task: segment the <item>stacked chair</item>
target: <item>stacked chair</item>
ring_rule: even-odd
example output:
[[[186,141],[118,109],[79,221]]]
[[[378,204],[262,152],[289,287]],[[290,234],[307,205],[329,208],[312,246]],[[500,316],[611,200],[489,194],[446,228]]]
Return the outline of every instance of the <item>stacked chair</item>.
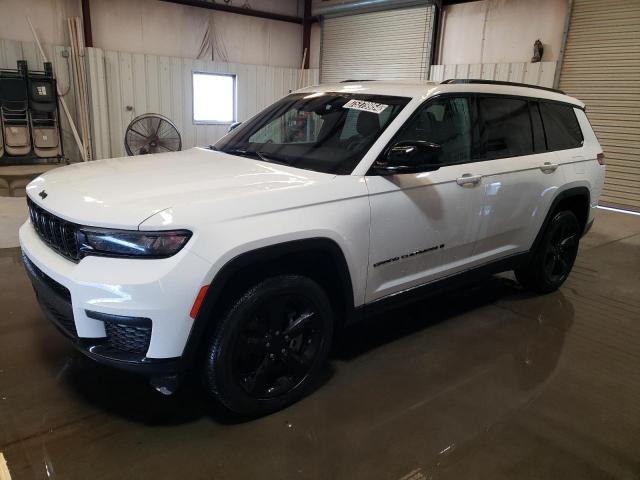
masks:
[[[21,156],[28,155],[31,151],[31,141],[29,127],[28,98],[27,91],[27,66],[25,61],[18,61],[18,70],[0,70],[0,118],[4,140],[4,154],[14,156]]]
[[[29,119],[34,153],[40,158],[47,158],[58,157],[61,153],[59,137],[56,86],[56,82],[53,76],[51,63],[45,63],[43,72],[29,72],[28,79]]]
[[[63,154],[59,125],[59,115],[57,105],[57,91],[51,63],[44,63],[44,71],[29,71],[25,61],[18,61],[17,70],[0,70],[0,139],[0,155],[5,163],[32,163],[41,159],[61,159]]]

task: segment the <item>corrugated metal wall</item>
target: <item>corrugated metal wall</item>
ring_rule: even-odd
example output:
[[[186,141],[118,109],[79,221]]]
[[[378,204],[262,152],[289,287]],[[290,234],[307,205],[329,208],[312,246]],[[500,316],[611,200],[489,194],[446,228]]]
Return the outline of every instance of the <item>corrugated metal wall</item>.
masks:
[[[607,171],[601,202],[620,207],[640,210],[640,0],[574,0],[560,80],[560,88],[585,102],[588,116],[606,155]]]
[[[348,79],[426,79],[428,74],[432,35],[433,6],[423,6],[324,19],[322,26],[321,69],[322,82],[335,82]]]
[[[454,78],[465,79],[469,78],[491,80],[508,81],[548,87],[553,87],[554,76],[556,67],[556,62],[542,62],[534,63],[519,62],[515,63],[500,63],[435,65],[431,66],[430,80],[437,81]]]
[[[300,83],[300,70],[296,69],[205,61],[186,58],[126,53],[88,48],[88,65],[95,158],[125,156],[123,141],[126,127],[135,116],[149,112],[160,113],[170,118],[177,126],[182,136],[183,149],[213,143],[223,136],[229,128],[225,125],[194,125],[192,118],[192,71],[231,73],[237,74],[237,105],[238,119],[242,121],[247,119],[292,90],[318,83],[318,69],[303,70]]]
[[[55,46],[43,44],[43,49],[48,58],[52,62],[58,85],[59,90],[64,96],[74,121],[78,118],[74,98],[74,85],[70,62],[62,55],[70,48],[65,46]],[[24,42],[0,39],[0,68],[15,69],[17,60],[26,60],[30,70],[43,70],[43,63],[35,42]],[[60,115],[65,156],[72,161],[79,161],[81,157],[72,135],[69,123],[61,110]]]

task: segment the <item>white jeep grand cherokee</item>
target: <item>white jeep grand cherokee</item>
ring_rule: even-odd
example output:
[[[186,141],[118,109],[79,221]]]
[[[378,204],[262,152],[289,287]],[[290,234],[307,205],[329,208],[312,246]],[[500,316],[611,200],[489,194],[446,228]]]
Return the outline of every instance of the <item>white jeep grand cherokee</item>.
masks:
[[[579,100],[548,89],[480,80],[442,82],[348,82],[310,87],[287,96],[233,130],[213,146],[174,153],[105,160],[56,169],[34,180],[27,188],[30,218],[19,230],[25,265],[45,314],[81,351],[98,362],[147,374],[158,389],[170,394],[187,368],[199,367],[208,390],[233,412],[255,415],[278,410],[309,393],[328,355],[334,331],[377,306],[432,292],[482,274],[513,270],[522,284],[537,292],[552,292],[566,280],[576,257],[579,239],[591,226],[604,178],[604,156]]]

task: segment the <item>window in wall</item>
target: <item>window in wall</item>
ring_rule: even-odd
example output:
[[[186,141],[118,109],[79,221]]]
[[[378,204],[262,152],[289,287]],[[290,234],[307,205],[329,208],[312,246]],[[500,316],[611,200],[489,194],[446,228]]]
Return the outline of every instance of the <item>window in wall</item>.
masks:
[[[478,108],[482,121],[480,136],[481,150],[484,159],[488,160],[533,154],[533,145],[532,130],[527,101],[523,100],[499,97],[478,97]]]
[[[573,108],[572,106],[546,102],[541,102],[540,107],[546,135],[547,139],[547,145],[549,150],[561,150],[575,148],[580,148],[583,144],[583,136]]]
[[[226,124],[236,121],[235,103],[236,81],[236,76],[231,74],[223,74],[205,73],[193,72],[193,119],[194,123]]]
[[[472,127],[469,100],[465,98],[443,98],[431,101],[411,120],[406,124],[393,142],[420,140],[431,142],[440,145],[437,163],[446,164],[461,163],[471,161],[472,139]]]

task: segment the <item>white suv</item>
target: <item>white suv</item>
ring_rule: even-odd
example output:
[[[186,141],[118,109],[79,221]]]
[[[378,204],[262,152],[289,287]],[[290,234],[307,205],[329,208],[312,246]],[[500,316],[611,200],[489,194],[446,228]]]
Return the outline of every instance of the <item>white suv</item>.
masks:
[[[156,388],[170,394],[187,368],[198,366],[208,390],[233,412],[254,415],[277,410],[308,393],[327,359],[334,331],[374,308],[460,283],[477,275],[513,270],[522,284],[537,292],[552,292],[566,280],[576,257],[579,239],[591,226],[604,178],[604,156],[580,102],[557,91],[497,82],[458,80],[440,83],[373,81],[319,85],[292,93],[233,130],[213,146],[174,153],[105,160],[56,169],[34,180],[27,188],[30,219],[19,229],[24,261],[45,314],[83,353],[102,363],[147,374]]]

